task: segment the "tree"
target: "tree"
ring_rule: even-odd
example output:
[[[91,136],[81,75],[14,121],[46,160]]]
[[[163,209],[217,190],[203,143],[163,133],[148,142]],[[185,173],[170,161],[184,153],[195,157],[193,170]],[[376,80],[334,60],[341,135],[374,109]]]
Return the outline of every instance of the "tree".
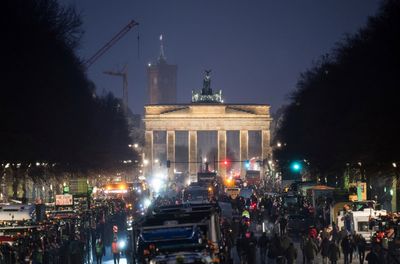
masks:
[[[94,85],[88,80],[80,59],[76,56],[75,52],[82,34],[80,18],[72,7],[62,7],[56,0],[6,0],[1,11],[2,40],[1,45],[2,59],[0,109],[0,119],[2,123],[0,130],[0,161],[4,169],[6,165],[15,172],[14,180],[18,182],[19,175],[38,177],[32,168],[37,162],[49,164],[51,169],[58,172],[63,171],[71,172],[107,169],[120,163],[125,159],[132,159],[136,156],[127,145],[131,143],[124,113],[119,109],[117,100],[110,95],[104,98],[96,97]]]
[[[275,152],[276,157],[280,160],[281,167],[286,167],[291,160],[300,159],[308,160],[312,169],[327,176],[342,174],[347,163],[354,164],[361,163],[371,175],[379,171],[391,171],[392,162],[400,160],[400,155],[398,148],[400,141],[398,136],[399,126],[397,121],[399,112],[397,105],[396,91],[400,84],[400,65],[400,27],[400,0],[388,0],[383,3],[377,15],[368,19],[368,24],[353,36],[347,36],[343,41],[339,42],[331,53],[322,57],[312,68],[301,74],[296,90],[290,97],[290,105],[286,108],[283,121],[277,131],[277,139],[286,143],[285,147]]]

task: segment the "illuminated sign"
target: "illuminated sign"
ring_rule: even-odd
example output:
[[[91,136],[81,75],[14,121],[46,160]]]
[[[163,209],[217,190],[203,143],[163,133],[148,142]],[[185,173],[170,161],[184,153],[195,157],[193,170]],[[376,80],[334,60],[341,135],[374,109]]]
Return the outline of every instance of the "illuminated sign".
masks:
[[[56,195],[55,201],[55,205],[58,206],[66,206],[73,205],[73,195],[69,194],[64,194],[62,195]]]
[[[120,194],[127,193],[128,191],[128,187],[126,183],[109,183],[111,184],[107,184],[104,189],[104,193],[108,194],[112,194],[112,193],[116,194]]]

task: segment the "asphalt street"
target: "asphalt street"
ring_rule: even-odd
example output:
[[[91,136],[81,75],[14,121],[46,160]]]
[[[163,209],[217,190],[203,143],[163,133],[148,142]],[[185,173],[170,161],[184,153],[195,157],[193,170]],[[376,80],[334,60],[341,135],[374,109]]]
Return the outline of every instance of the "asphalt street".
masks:
[[[103,264],[114,264],[113,256],[111,252],[111,247],[107,246],[109,247],[106,247],[106,255],[103,259]],[[121,256],[120,259],[120,260],[119,264],[127,264],[127,260],[126,260],[125,256]]]

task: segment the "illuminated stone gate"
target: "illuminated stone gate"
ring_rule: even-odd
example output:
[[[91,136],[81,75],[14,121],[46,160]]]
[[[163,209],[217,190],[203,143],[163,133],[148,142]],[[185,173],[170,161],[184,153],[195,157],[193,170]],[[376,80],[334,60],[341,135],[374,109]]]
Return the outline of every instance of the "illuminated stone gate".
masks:
[[[188,173],[192,176],[196,175],[199,169],[199,164],[202,160],[198,152],[198,137],[208,132],[214,133],[216,138],[216,153],[214,157],[215,168],[220,175],[226,175],[226,167],[223,162],[227,157],[227,133],[237,135],[239,148],[238,162],[250,159],[249,154],[249,137],[257,132],[261,139],[256,142],[261,152],[258,159],[265,160],[271,155],[270,138],[270,106],[265,104],[227,104],[223,103],[221,92],[213,94],[210,85],[209,72],[207,72],[201,93],[192,93],[192,104],[158,105],[146,105],[144,118],[145,128],[145,147],[144,151],[145,167],[145,175],[148,176],[161,168],[168,171],[169,179],[173,178],[176,166],[181,163],[186,163],[188,167]],[[187,141],[187,149],[184,153],[184,157],[177,161],[176,148],[177,135],[184,135],[183,141]],[[240,162],[240,176],[244,177],[246,169],[244,162]],[[168,169],[166,165],[167,160],[171,161]],[[209,160],[212,164],[211,156]]]

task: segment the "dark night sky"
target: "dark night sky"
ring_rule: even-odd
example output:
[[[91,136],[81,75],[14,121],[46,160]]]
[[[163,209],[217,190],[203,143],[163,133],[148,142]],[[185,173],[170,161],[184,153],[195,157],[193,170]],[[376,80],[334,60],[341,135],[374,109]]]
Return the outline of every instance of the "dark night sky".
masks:
[[[88,58],[110,39],[132,19],[140,23],[139,27],[133,29],[92,66],[88,72],[89,78],[95,82],[99,95],[104,90],[111,91],[119,98],[122,94],[122,82],[120,78],[103,74],[103,70],[115,70],[124,64],[128,64],[129,84],[129,106],[136,113],[143,113],[143,106],[147,99],[146,66],[148,62],[155,61],[159,54],[159,34],[163,34],[167,62],[178,65],[178,103],[190,103],[191,90],[201,88],[204,69],[212,69],[212,88],[216,90],[222,89],[226,103],[266,103],[271,105],[273,112],[285,102],[288,94],[294,89],[300,73],[310,67],[315,60],[332,49],[335,43],[343,38],[345,33],[353,33],[366,23],[368,16],[376,13],[380,0],[303,0],[299,1],[283,0],[196,0],[144,0],[140,1],[126,0],[122,1],[98,0],[59,0],[63,4],[73,4],[82,15],[84,34],[79,52],[80,57]],[[138,31],[140,35],[140,57],[137,56],[138,40]]]

